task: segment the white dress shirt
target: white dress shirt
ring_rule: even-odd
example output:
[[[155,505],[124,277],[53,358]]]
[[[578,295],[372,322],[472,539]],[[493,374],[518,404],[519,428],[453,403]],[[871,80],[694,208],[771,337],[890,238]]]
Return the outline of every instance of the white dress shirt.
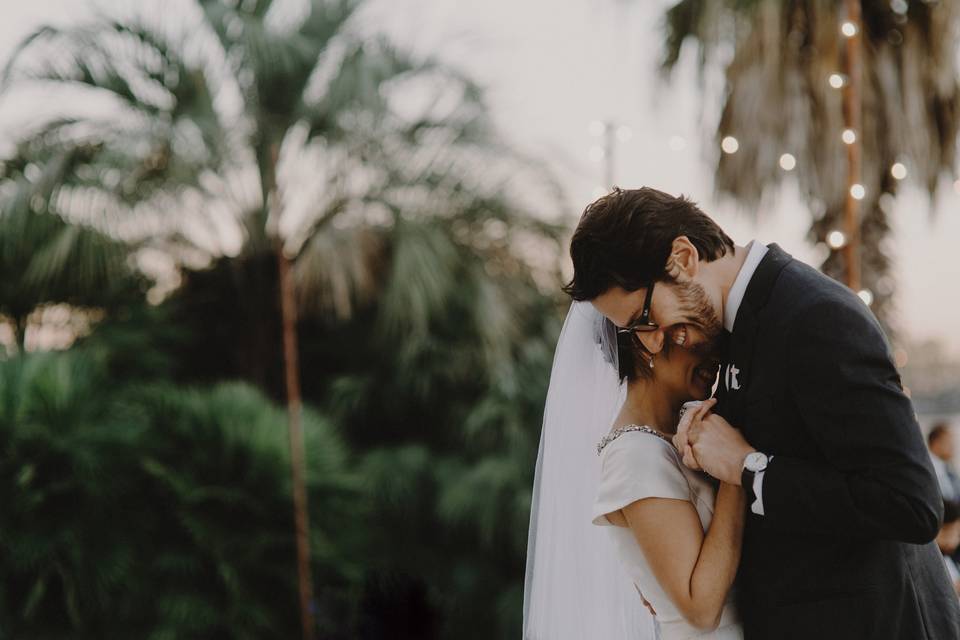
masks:
[[[768,251],[767,247],[756,241],[752,241],[747,246],[748,254],[728,294],[724,308],[723,325],[728,332],[733,332],[737,315],[748,286],[757,268]]]
[[[728,294],[724,308],[723,319],[724,328],[731,333],[734,329],[737,315],[748,286],[757,268],[769,249],[761,243],[756,241],[751,241],[747,246],[748,254]],[[760,471],[754,475],[753,492],[756,498],[751,505],[751,511],[758,515],[764,515],[762,496],[762,489],[764,472]]]

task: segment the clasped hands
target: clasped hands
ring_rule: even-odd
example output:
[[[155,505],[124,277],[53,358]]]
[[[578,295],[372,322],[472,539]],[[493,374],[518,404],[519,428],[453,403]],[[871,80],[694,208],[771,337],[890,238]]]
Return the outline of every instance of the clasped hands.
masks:
[[[711,398],[700,405],[686,412],[680,421],[673,442],[678,451],[683,457],[684,464],[691,469],[704,471],[720,481],[740,486],[741,482],[741,472],[745,457],[756,450],[748,444],[739,431],[722,417],[712,412],[716,402],[716,398]]]

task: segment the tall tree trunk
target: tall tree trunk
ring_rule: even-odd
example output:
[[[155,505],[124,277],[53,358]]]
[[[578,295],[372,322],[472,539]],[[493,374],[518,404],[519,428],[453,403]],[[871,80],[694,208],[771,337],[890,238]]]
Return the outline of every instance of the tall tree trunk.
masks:
[[[273,222],[274,249],[277,259],[279,287],[280,291],[284,373],[287,401],[294,515],[302,632],[304,640],[314,640],[316,634],[313,607],[313,588],[310,567],[309,526],[304,467],[302,408],[298,359],[297,318],[296,301],[290,261],[283,252],[283,242],[279,229],[280,194],[277,188],[276,172],[279,144],[275,142],[269,148],[269,161],[264,163],[265,175],[261,176],[264,195],[264,207],[272,207],[273,211],[268,213],[267,219]]]
[[[862,286],[860,245],[861,239],[860,203],[858,198],[853,195],[852,190],[861,183],[862,147],[863,133],[862,129],[861,70],[861,36],[863,28],[860,13],[860,0],[845,0],[847,19],[845,26],[854,26],[854,35],[846,34],[844,64],[848,80],[843,87],[843,106],[845,126],[856,134],[855,142],[846,144],[847,166],[847,192],[845,196],[844,217],[843,227],[847,240],[843,250],[845,269],[845,279],[848,287],[859,292]]]
[[[304,640],[314,640],[315,628],[313,610],[313,591],[310,567],[309,526],[305,484],[301,397],[298,358],[298,342],[296,328],[297,315],[294,286],[289,260],[283,252],[282,242],[277,240],[278,275],[280,286],[285,377],[289,422],[289,436],[298,565],[301,618]]]

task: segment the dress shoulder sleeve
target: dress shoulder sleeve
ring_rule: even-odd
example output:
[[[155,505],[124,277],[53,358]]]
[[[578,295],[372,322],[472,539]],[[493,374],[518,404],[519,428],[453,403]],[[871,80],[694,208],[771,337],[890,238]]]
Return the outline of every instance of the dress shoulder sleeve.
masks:
[[[624,433],[608,444],[601,456],[601,473],[598,491],[593,510],[593,524],[601,526],[612,524],[606,519],[606,514],[617,511],[639,500],[650,498],[663,498],[693,501],[692,490],[681,468],[682,462],[673,447],[655,436],[640,432]]]

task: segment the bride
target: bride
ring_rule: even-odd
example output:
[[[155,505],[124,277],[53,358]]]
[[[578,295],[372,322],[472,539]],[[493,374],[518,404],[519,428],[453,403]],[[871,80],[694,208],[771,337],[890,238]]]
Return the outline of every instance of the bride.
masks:
[[[712,354],[699,353],[674,345],[653,357],[632,334],[621,334],[588,303],[572,304],[557,348],[547,400],[531,510],[524,606],[524,640],[641,638],[739,640],[743,636],[732,602],[731,589],[739,561],[745,501],[741,487],[714,483],[709,477],[685,467],[670,438],[677,428],[681,406],[688,401],[709,398],[719,364]],[[708,400],[685,414],[682,420],[696,422],[709,412],[714,401]]]

